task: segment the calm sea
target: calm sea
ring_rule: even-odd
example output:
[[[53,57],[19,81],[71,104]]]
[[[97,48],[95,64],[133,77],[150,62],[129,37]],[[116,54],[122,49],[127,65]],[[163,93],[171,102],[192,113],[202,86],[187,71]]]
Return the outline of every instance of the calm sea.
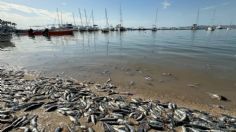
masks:
[[[45,69],[57,69],[61,67],[66,67],[68,68],[78,66],[100,65],[100,64],[116,62],[132,62],[144,63],[148,65],[155,64],[201,69],[202,68],[210,68],[218,70],[222,70],[230,73],[236,70],[236,31],[218,30],[214,32],[198,31],[193,32],[191,31],[160,31],[156,32],[146,31],[130,31],[121,33],[117,32],[113,32],[108,34],[96,33],[75,33],[74,36],[55,37],[47,38],[42,36],[33,38],[26,36],[15,36],[11,44],[3,49],[8,51],[0,51],[0,62],[27,68],[33,68],[35,67]]]

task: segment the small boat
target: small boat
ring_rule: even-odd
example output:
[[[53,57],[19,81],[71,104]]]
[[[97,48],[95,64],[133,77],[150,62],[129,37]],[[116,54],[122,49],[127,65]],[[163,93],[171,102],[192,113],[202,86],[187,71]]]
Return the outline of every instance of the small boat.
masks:
[[[100,30],[104,33],[107,33],[111,30],[108,28],[104,28]]]
[[[214,27],[210,26],[207,28],[207,31],[214,31],[216,29]]]
[[[232,19],[230,25],[230,26],[225,29],[230,30],[232,30],[231,26],[232,28]]]
[[[153,32],[157,31],[157,29],[158,28],[154,27],[151,29]]]
[[[215,28],[217,29],[222,29],[224,28],[220,25]]]
[[[33,31],[31,28],[28,32],[28,35],[31,36],[36,36],[40,35],[49,36],[58,36],[69,35],[73,35],[73,30],[53,30],[45,29],[44,31],[42,30]]]

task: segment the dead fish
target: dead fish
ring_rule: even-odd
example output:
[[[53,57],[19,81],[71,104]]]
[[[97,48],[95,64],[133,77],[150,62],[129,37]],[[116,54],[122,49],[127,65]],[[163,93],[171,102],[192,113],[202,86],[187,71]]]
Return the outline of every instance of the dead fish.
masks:
[[[117,118],[102,118],[98,120],[102,121],[117,121],[119,119]]]
[[[7,115],[11,113],[12,112],[7,110],[5,111],[0,110],[0,114],[2,114]]]
[[[2,129],[1,132],[8,132],[12,130],[13,129],[13,125],[8,125],[8,126]]]
[[[135,131],[134,127],[126,123],[125,122],[125,126],[128,128],[129,132],[135,132]]]
[[[55,132],[62,132],[63,130],[63,128],[59,127],[58,126],[55,130]]]
[[[180,109],[178,109],[174,111],[174,119],[179,122],[182,122],[187,119],[187,115],[185,111]]]
[[[96,116],[95,115],[91,115],[91,122],[95,124],[96,124]]]
[[[150,81],[153,79],[149,76],[143,77],[146,79],[144,80]]]
[[[177,109],[177,105],[173,103],[168,103],[168,108],[172,110],[173,110]]]
[[[149,120],[148,123],[150,127],[156,130],[163,130],[164,129],[164,125],[161,121],[153,120]]]
[[[24,116],[19,119],[16,120],[19,120],[15,123],[13,122],[12,124],[14,128],[18,127],[19,126],[26,120],[28,115],[26,115]]]
[[[226,97],[216,94],[212,93],[208,93],[209,95],[212,99],[216,99],[220,101],[229,101]]]
[[[36,115],[31,119],[30,124],[31,126],[35,128],[37,127],[37,120],[38,116]]]
[[[50,112],[54,111],[59,107],[56,105],[54,105],[49,107],[44,111],[46,112]]]
[[[95,132],[93,128],[89,127],[87,131],[90,132]]]
[[[30,128],[26,127],[20,127],[18,128],[24,130],[24,132],[31,132]]]
[[[71,116],[69,116],[69,118],[71,121],[72,122],[75,124],[79,124],[79,122],[75,117]]]
[[[146,123],[144,122],[138,126],[138,128],[137,132],[148,132],[148,131],[150,128],[150,126]]]
[[[11,115],[10,116],[8,115],[5,116],[9,118],[0,118],[0,123],[5,124],[6,123],[10,124],[11,123],[15,120],[15,116]]]
[[[110,125],[104,122],[102,123],[104,124],[102,124],[105,132],[115,132],[114,128]]]
[[[137,118],[137,119],[135,120],[140,121],[145,117],[143,113],[141,113]]]
[[[45,103],[43,102],[39,102],[41,103],[34,103],[29,106],[24,110],[25,112],[30,111],[36,109],[40,107]]]

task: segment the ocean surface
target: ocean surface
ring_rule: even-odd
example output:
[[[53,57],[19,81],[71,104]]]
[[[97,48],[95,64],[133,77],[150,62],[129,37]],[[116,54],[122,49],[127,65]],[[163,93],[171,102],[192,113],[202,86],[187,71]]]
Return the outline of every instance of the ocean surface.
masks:
[[[99,32],[93,33],[85,33],[75,32],[74,36],[53,37],[49,38],[41,36],[32,37],[24,36],[14,36],[12,43],[4,44],[0,44],[0,64],[19,67],[24,69],[38,71],[45,74],[57,75],[57,74],[82,80],[104,81],[109,77],[114,78],[115,82],[126,88],[136,89],[137,93],[145,91],[149,88],[159,94],[153,94],[153,96],[159,96],[161,95],[175,98],[188,99],[194,102],[203,103],[218,103],[208,97],[207,92],[220,94],[227,97],[232,101],[225,103],[219,103],[231,109],[236,107],[236,98],[233,93],[236,93],[236,30],[217,30],[213,32],[201,31],[159,31],[155,32],[149,31],[142,31],[112,32],[105,34]],[[152,78],[148,81],[147,77]],[[190,91],[193,95],[189,96]],[[150,93],[146,93],[148,96]]]

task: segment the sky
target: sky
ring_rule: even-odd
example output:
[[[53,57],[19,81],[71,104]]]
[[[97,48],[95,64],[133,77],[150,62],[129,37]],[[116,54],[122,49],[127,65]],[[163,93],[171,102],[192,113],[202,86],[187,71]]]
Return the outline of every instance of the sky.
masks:
[[[82,18],[83,23],[85,23],[85,11],[86,9],[87,19],[91,24],[91,13],[93,9],[93,11],[95,24],[98,24],[101,28],[106,24],[105,13],[105,8],[107,9],[108,17],[109,24],[114,26],[120,23],[120,6],[121,4],[122,11],[123,25],[127,27],[137,27],[141,26],[146,27],[151,27],[155,22],[156,11],[158,8],[157,23],[158,27],[189,26],[196,22],[198,8],[200,10],[199,15],[199,20],[198,24],[203,25],[213,25],[211,24],[220,25],[233,23],[236,23],[236,14],[235,16],[236,8],[236,0],[0,0],[0,19],[11,21],[16,23],[18,28],[27,28],[31,26],[39,26],[51,24],[59,24],[57,10],[58,8],[60,17],[62,13],[62,17],[63,23],[74,23],[72,13],[75,17],[75,22],[77,26],[81,24],[79,17],[79,9],[81,10]]]

